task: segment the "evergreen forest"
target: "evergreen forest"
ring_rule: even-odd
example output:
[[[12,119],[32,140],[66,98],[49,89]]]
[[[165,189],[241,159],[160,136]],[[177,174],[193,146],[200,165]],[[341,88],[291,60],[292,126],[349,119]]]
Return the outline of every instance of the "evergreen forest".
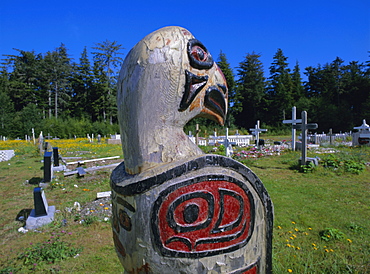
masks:
[[[73,59],[68,53],[67,47],[63,44],[51,51],[44,53],[14,49],[14,54],[3,54],[0,71],[0,136],[23,139],[25,135],[31,135],[32,127],[37,134],[41,131],[54,137],[64,138],[81,137],[91,133],[105,135],[119,133],[116,103],[116,87],[117,77],[124,58],[122,45],[107,40],[101,43],[96,43],[91,52],[84,48],[78,60]],[[331,128],[335,132],[352,130],[354,126],[360,126],[363,119],[370,119],[370,60],[364,63],[353,61],[347,63],[338,57],[330,63],[306,67],[302,72],[298,62],[290,65],[282,49],[277,49],[269,68],[269,75],[264,74],[264,65],[260,60],[261,55],[254,52],[248,53],[236,68],[231,68],[226,56],[222,51],[218,56],[217,62],[224,74],[229,87],[229,110],[225,126],[241,129],[253,128],[258,119],[263,127],[273,131],[288,129],[291,126],[282,124],[282,120],[291,118],[291,110],[294,105],[297,109],[297,118],[300,118],[300,112],[304,110],[308,112],[308,122],[318,123],[318,132],[326,132]],[[200,120],[204,127],[215,127],[212,121]],[[303,81],[303,74],[307,80]]]

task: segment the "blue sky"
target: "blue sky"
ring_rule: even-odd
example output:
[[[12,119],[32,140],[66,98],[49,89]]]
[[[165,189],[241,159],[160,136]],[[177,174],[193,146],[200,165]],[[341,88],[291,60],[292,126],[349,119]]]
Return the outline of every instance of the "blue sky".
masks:
[[[53,50],[63,42],[69,50],[69,53],[77,62],[84,47],[90,52],[95,44],[107,40],[116,41],[124,47],[123,53],[126,54],[138,41],[151,32],[165,26],[175,25],[184,27],[194,34],[196,38],[203,42],[216,59],[221,50],[225,53],[230,64],[234,70],[248,53],[256,52],[262,55],[261,60],[267,73],[277,49],[281,47],[292,69],[298,60],[302,73],[305,67],[328,63],[334,60],[337,56],[343,59],[346,64],[351,61],[364,62],[370,60],[370,0],[326,0],[250,1],[246,0],[182,1],[139,1],[112,0],[98,1],[94,0],[56,1],[3,0],[0,4],[0,54],[18,54],[13,48],[41,53]]]

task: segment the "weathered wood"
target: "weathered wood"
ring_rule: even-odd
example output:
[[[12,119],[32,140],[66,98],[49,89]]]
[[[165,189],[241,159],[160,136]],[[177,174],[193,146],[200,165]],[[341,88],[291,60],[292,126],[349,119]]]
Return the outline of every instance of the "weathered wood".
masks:
[[[223,124],[226,116],[228,92],[225,78],[205,46],[188,31],[180,27],[166,27],[148,35],[136,45],[125,58],[118,81],[117,102],[124,160],[111,174],[113,239],[118,256],[127,273],[268,273],[272,271],[272,241],[273,207],[268,194],[262,183],[250,169],[230,158],[217,155],[206,155],[184,134],[183,127],[193,118],[203,116]]]
[[[95,159],[91,159],[79,161],[72,162],[66,163],[67,165],[80,164],[84,164],[84,163],[100,161],[116,159],[120,158],[120,156],[113,156],[111,157],[99,158]]]

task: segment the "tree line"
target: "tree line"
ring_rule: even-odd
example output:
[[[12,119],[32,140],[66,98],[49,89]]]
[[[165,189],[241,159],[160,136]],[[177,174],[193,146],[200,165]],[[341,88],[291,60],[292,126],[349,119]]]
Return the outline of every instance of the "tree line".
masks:
[[[119,69],[122,63],[122,45],[107,40],[94,45],[91,59],[85,46],[78,61],[71,58],[64,44],[44,54],[16,49],[17,54],[4,56],[1,64],[0,79],[0,135],[15,138],[30,134],[32,127],[36,132],[43,131],[57,137],[66,138],[74,136],[84,136],[88,133],[106,135],[110,133],[118,132],[116,100],[116,85]],[[334,131],[347,131],[360,124],[362,120],[370,117],[370,61],[363,63],[352,61],[347,64],[338,57],[330,63],[305,68],[306,81],[302,81],[302,76],[298,62],[290,70],[288,60],[282,50],[278,49],[269,68],[269,75],[265,77],[263,64],[260,60],[261,55],[254,52],[246,54],[244,59],[235,70],[230,65],[225,54],[220,52],[217,62],[224,74],[229,87],[229,111],[225,125],[232,128],[247,129],[254,127],[257,120],[261,121],[263,127],[272,130],[284,130],[290,126],[282,124],[282,120],[291,118],[291,108],[297,106],[297,116],[300,117],[300,111],[307,110],[309,122],[319,123],[318,131],[328,131],[330,127]],[[212,128],[216,125],[209,121],[201,120],[204,127]]]
[[[259,119],[264,127],[274,130],[289,128],[290,126],[282,124],[282,120],[291,118],[292,107],[297,106],[297,118],[300,118],[300,112],[304,110],[308,112],[308,121],[318,123],[319,127],[316,131],[321,132],[326,132],[331,128],[335,132],[352,130],[354,126],[359,126],[363,119],[370,118],[370,61],[363,63],[352,61],[347,64],[339,57],[330,63],[314,67],[310,66],[305,69],[304,73],[307,77],[306,81],[302,80],[300,68],[298,61],[291,71],[288,60],[281,49],[278,49],[269,68],[269,76],[265,78],[263,65],[259,59],[261,55],[253,52],[248,53],[236,69],[235,77],[224,53],[220,53],[218,64],[226,76],[229,88],[230,114],[228,124],[247,129],[252,128]]]
[[[66,46],[62,44],[54,50],[43,54],[15,49],[18,55],[6,55],[1,65],[0,84],[0,135],[11,137],[22,137],[30,132],[33,127],[36,132],[43,131],[57,137],[86,136],[87,133],[105,134],[118,132],[116,109],[116,89],[117,73],[123,60],[121,56],[122,45],[107,40],[93,47],[91,63],[86,46],[78,61],[74,61],[68,54]]]

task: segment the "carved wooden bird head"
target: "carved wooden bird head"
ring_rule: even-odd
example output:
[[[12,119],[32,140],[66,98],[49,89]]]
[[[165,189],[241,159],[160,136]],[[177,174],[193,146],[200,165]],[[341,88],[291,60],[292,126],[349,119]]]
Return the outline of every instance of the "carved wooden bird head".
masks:
[[[126,57],[119,76],[117,100],[118,104],[118,115],[120,123],[126,170],[133,175],[160,163],[164,163],[195,155],[201,154],[201,150],[190,141],[183,131],[183,128],[187,122],[196,117],[206,117],[223,124],[226,116],[228,95],[226,81],[224,76],[206,47],[187,30],[180,27],[165,27],[148,35],[135,45]]]

